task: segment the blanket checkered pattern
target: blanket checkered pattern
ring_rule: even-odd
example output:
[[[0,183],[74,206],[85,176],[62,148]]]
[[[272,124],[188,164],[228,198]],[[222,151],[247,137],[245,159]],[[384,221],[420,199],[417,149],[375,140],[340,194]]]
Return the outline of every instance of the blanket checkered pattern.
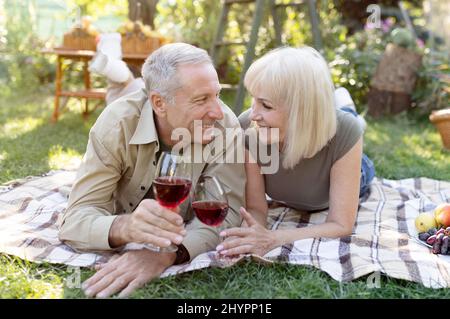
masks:
[[[436,255],[432,254],[429,248],[418,242],[414,222],[415,217],[422,212],[433,210],[436,205],[443,202],[450,202],[450,182],[441,181],[424,178],[405,179],[396,181],[376,178],[371,185],[370,192],[360,203],[356,224],[352,235],[338,239],[321,238],[299,240],[291,244],[274,249],[264,256],[244,256],[225,262],[217,259],[217,254],[213,251],[198,255],[191,263],[169,267],[160,277],[164,277],[208,267],[224,267],[233,265],[246,258],[268,263],[281,262],[299,265],[310,265],[324,271],[336,280],[346,282],[378,271],[388,276],[420,283],[427,287],[437,288],[450,287],[450,256]],[[75,171],[53,171],[39,177],[31,177],[11,182],[0,187],[0,252],[36,262],[60,263],[73,266],[90,267],[97,263],[107,261],[112,254],[78,253],[58,240],[56,222],[61,213],[67,205],[67,198],[75,175]],[[324,222],[327,212],[310,213],[298,211],[272,203],[270,206],[269,225],[271,229],[286,228],[297,228]]]

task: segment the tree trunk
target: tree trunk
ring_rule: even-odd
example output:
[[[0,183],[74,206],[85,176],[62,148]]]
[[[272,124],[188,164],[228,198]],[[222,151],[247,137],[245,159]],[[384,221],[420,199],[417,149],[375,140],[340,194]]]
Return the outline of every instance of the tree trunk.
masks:
[[[399,113],[410,108],[411,101],[411,93],[413,92],[417,76],[416,73],[421,64],[422,56],[407,49],[392,44],[388,44],[371,82],[371,86],[368,97],[369,114],[374,117],[378,117],[384,115]]]
[[[141,20],[144,24],[149,25],[154,29],[154,19],[156,12],[156,7],[159,0],[128,0],[128,16],[131,21]],[[139,7],[139,2],[140,4],[140,10]]]

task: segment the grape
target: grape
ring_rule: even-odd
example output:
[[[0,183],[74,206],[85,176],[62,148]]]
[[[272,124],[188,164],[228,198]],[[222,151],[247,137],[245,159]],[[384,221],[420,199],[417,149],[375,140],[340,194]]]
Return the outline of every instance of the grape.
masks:
[[[419,235],[418,236],[420,240],[426,242],[427,240],[430,236],[430,234],[426,232],[422,232],[424,233],[419,233]]]
[[[436,240],[433,245],[432,252],[434,254],[439,254],[441,250],[441,241]]]
[[[450,236],[450,227],[447,227],[444,232],[445,235]]]
[[[437,231],[437,229],[436,228],[432,228],[428,230],[428,233],[431,235],[435,235]]]
[[[436,235],[443,234],[444,234],[445,230],[443,228],[439,229],[436,233]]]
[[[431,236],[426,240],[427,244],[432,245],[435,243],[436,239],[436,235],[433,235]]]
[[[441,250],[441,254],[446,255],[448,250],[449,244],[449,236],[444,236],[442,240]]]
[[[441,245],[443,237],[445,236],[444,233],[440,233],[436,235],[436,242],[439,242]]]

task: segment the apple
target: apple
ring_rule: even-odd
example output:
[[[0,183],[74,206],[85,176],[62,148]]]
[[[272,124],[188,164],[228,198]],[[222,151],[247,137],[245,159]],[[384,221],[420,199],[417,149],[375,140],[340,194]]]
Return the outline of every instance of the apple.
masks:
[[[449,227],[450,225],[450,203],[444,203],[439,205],[435,208],[434,213],[435,219],[437,224],[442,226],[445,227]]]
[[[423,232],[427,232],[429,229],[437,227],[436,222],[436,221],[433,215],[428,213],[421,213],[416,217],[415,222],[416,229],[417,229],[419,233]]]

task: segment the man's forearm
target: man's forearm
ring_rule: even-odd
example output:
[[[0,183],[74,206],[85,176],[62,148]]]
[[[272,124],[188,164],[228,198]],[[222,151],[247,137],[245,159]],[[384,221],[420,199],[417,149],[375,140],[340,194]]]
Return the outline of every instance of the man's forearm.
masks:
[[[268,214],[267,210],[265,213],[264,211],[250,208],[247,211],[251,214],[253,218],[255,218],[258,223],[264,227],[267,228],[267,218]],[[244,219],[243,222],[241,226],[248,226],[245,221]]]
[[[116,217],[114,221],[111,226],[108,237],[109,243],[112,248],[116,248],[127,244],[128,242],[125,235],[124,228],[126,220],[129,216],[125,215],[121,215],[117,217]]]

